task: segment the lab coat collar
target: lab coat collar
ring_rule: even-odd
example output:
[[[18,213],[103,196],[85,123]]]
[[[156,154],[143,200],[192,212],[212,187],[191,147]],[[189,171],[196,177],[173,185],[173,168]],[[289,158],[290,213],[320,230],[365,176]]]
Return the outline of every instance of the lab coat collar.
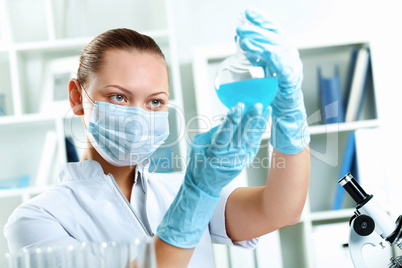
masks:
[[[148,171],[150,163],[150,159],[148,158],[146,159],[142,162],[138,164],[137,165],[137,170],[141,172],[141,173],[145,173],[143,172]]]
[[[142,189],[145,194],[147,190],[146,186],[147,182],[147,179],[145,174],[148,170],[150,161],[149,158],[142,162],[138,164],[137,163],[136,170],[134,177],[134,186],[137,184],[137,180],[139,179],[142,180],[141,183]],[[134,187],[132,188],[134,189]]]
[[[98,162],[94,160],[86,160],[84,161],[76,162],[72,163],[68,163],[62,166],[59,173],[60,182],[71,181],[78,181],[90,179],[92,178],[105,176],[102,166]],[[147,179],[145,174],[148,170],[150,161],[151,160],[147,159],[136,166],[136,171],[134,177],[134,184],[136,184],[138,179],[142,180],[141,184],[144,194],[147,190],[146,189]]]
[[[83,161],[71,163],[68,163],[62,166],[59,173],[60,182],[67,181],[76,181],[85,180],[96,177],[104,176],[104,172],[101,166],[97,161],[91,160],[87,160]]]
[[[68,163],[62,166],[59,173],[59,178],[61,183],[67,181],[78,181],[90,179],[92,178],[105,176],[102,166],[98,162],[94,160],[87,160],[83,161],[71,163]],[[142,180],[141,184],[143,192],[146,193],[147,189],[146,190],[147,179],[145,174],[148,170],[150,161],[151,160],[147,159],[136,166],[136,169],[134,177],[134,185],[136,184],[138,179]]]

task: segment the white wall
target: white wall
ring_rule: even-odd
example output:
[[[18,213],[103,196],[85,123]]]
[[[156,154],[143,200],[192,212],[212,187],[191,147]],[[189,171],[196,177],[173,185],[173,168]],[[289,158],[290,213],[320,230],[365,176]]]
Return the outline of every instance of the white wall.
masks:
[[[275,0],[268,1],[248,0],[205,0],[201,1],[187,0],[173,0],[174,8],[175,28],[182,74],[186,112],[188,116],[195,114],[192,71],[191,70],[192,48],[196,46],[217,44],[232,42],[235,34],[236,16],[247,7],[252,6],[258,7],[266,11],[284,30],[288,35],[305,36],[312,36],[330,40],[367,39],[372,41],[372,46],[375,51],[373,55],[375,78],[375,85],[377,90],[379,103],[378,110],[384,136],[383,141],[373,141],[373,147],[380,143],[385,148],[384,156],[372,156],[376,157],[385,157],[391,191],[391,200],[394,206],[393,211],[398,214],[402,214],[402,206],[399,206],[399,194],[402,184],[402,175],[399,168],[402,164],[402,133],[402,88],[401,84],[402,76],[402,40],[401,36],[402,20],[401,12],[402,8],[402,1],[398,0]]]
[[[397,16],[398,5],[402,2],[398,0],[391,1],[355,0],[273,0],[269,1],[253,0],[206,0],[202,1],[186,0],[174,0],[174,5],[176,32],[178,38],[180,57],[183,62],[189,61],[191,57],[191,48],[196,45],[215,44],[232,41],[235,34],[236,16],[246,8],[252,6],[261,8],[273,18],[285,31],[289,35],[315,33],[319,35],[351,36],[369,34],[373,34],[371,29],[377,25],[385,24],[387,20],[392,19],[387,15],[392,12]]]

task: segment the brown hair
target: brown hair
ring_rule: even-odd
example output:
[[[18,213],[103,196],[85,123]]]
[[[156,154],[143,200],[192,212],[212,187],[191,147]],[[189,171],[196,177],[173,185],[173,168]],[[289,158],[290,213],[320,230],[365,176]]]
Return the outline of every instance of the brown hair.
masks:
[[[95,73],[100,69],[105,51],[112,49],[119,49],[129,51],[135,49],[144,52],[153,53],[160,56],[165,59],[162,51],[155,41],[150,37],[130,29],[122,28],[109,30],[97,36],[84,48],[80,57],[80,62],[77,74],[77,80],[82,85],[87,82],[90,75]]]

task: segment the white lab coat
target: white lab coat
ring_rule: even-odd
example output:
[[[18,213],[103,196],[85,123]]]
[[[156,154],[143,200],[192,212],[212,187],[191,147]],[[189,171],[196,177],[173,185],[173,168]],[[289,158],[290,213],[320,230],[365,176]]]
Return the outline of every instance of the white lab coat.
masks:
[[[74,163],[64,164],[60,171],[60,183],[52,189],[19,206],[9,218],[4,231],[11,252],[15,252],[25,247],[42,246],[56,243],[61,245],[78,244],[87,241],[103,242],[108,241],[125,241],[129,239],[142,238],[154,234],[163,217],[173,200],[179,189],[185,174],[174,174],[148,173],[148,165],[141,165],[137,166],[134,186],[132,191],[131,205],[120,191],[112,175],[105,175],[101,166],[98,162],[91,160]],[[213,260],[212,242],[229,245],[233,244],[226,234],[224,214],[227,197],[234,190],[235,186],[228,186],[222,191],[221,198],[207,228],[194,252],[189,267],[214,267]],[[258,239],[248,241],[236,242],[237,245],[247,248],[254,248]]]

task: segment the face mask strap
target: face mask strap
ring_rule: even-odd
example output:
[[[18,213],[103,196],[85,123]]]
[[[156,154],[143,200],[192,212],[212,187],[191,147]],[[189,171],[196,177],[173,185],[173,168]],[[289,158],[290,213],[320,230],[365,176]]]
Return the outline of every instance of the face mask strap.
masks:
[[[95,105],[94,101],[92,99],[87,92],[83,86],[83,85],[80,84],[81,87],[83,92],[85,92],[85,94],[93,105]],[[83,115],[84,125],[85,129],[88,130],[85,123],[85,119]]]
[[[86,95],[92,104],[95,105],[95,103],[89,95],[83,86],[83,85],[80,84],[80,85],[83,90],[83,93],[84,91]]]

